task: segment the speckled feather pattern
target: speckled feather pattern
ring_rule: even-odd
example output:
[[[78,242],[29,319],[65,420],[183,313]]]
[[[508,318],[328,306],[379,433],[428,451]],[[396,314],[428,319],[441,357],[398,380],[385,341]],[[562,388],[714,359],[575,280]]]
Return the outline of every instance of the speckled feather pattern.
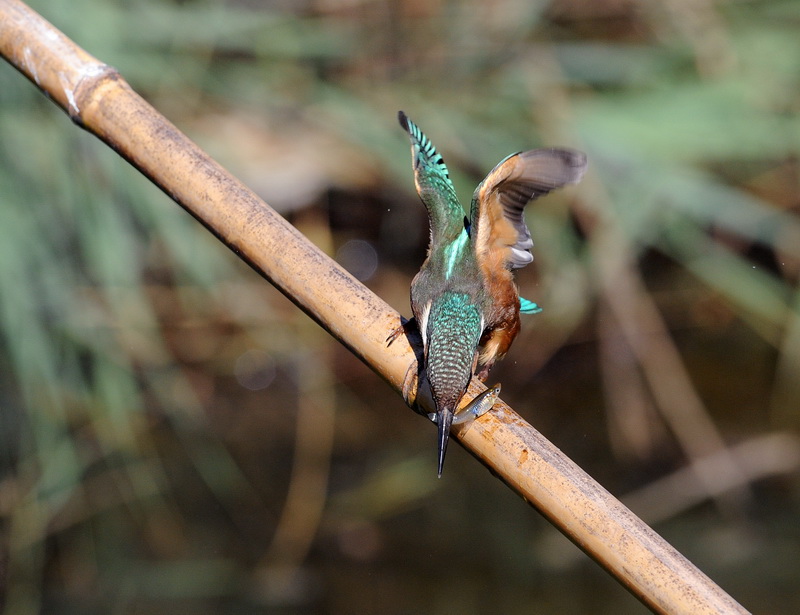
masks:
[[[482,330],[482,316],[469,295],[462,293],[445,293],[432,307],[428,322],[427,372],[434,396],[441,408],[454,411],[471,378],[475,353]]]

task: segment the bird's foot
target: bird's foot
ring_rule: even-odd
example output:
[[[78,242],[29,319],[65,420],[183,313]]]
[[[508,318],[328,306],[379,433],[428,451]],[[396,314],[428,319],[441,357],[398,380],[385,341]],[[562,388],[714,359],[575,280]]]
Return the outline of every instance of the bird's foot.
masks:
[[[403,382],[401,391],[404,400],[406,404],[411,405],[410,402],[412,395],[415,399],[419,394],[419,386],[416,368],[416,364],[412,363],[407,370]],[[416,399],[414,404],[416,406]]]
[[[482,382],[486,382],[485,381],[494,364],[494,360],[484,365],[479,366],[474,375]]]
[[[499,396],[502,384],[498,383],[497,384],[478,395],[466,406],[453,416],[452,423],[454,425],[464,424],[478,418],[487,412],[493,407]],[[428,417],[432,422],[437,423],[438,418],[436,413],[429,413]]]
[[[412,318],[401,323],[398,327],[394,329],[386,339],[387,347],[391,345],[397,338],[404,334],[408,332],[409,327],[416,327],[416,322],[414,318]]]

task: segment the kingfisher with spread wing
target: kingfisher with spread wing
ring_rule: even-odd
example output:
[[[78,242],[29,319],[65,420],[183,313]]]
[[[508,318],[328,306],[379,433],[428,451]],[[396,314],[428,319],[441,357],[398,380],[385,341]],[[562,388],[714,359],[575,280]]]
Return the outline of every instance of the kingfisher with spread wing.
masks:
[[[513,154],[501,161],[478,186],[474,193],[468,219],[456,195],[444,161],[425,134],[402,111],[398,114],[400,123],[410,136],[416,189],[428,212],[430,228],[430,242],[427,257],[411,285],[411,306],[423,343],[423,369],[429,383],[435,407],[432,419],[438,426],[438,473],[441,477],[451,427],[456,412],[473,374],[483,381],[495,363],[505,355],[520,329],[519,313],[534,313],[540,311],[536,304],[519,297],[511,271],[529,264],[534,259],[530,252],[533,242],[523,216],[525,205],[559,187],[580,181],[587,167],[586,156],[580,152],[559,148],[539,149]],[[455,422],[488,410],[499,392],[495,386],[490,397],[483,396],[458,414]],[[402,325],[388,339],[393,341],[403,330]]]

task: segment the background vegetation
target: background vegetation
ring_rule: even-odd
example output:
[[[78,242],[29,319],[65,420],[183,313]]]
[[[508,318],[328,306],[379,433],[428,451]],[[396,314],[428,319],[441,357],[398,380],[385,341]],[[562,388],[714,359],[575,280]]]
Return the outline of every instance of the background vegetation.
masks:
[[[507,153],[542,145],[569,145],[587,151],[593,170],[580,187],[553,196],[529,211],[537,261],[518,275],[524,296],[543,304],[544,314],[525,319],[522,334],[494,376],[504,384],[504,399],[748,608],[759,613],[792,613],[800,610],[800,406],[798,162],[800,86],[800,4],[789,0],[718,2],[435,1],[49,0],[29,4],[92,54],[113,66],[163,113],[403,314],[408,314],[408,283],[424,257],[428,223],[414,193],[407,142],[394,117],[401,108],[423,127],[443,153],[465,202],[482,176]],[[3,547],[0,574],[8,613],[640,613],[644,608],[458,447],[452,447],[443,480],[435,478],[434,431],[379,380],[116,155],[76,127],[12,68],[0,64],[0,505]]]

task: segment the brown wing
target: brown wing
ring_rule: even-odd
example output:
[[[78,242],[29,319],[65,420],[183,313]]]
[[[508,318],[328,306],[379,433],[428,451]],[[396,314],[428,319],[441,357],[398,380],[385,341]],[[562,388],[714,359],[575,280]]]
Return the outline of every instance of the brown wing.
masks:
[[[586,155],[580,152],[567,149],[551,148],[526,151],[511,155],[499,163],[478,186],[473,196],[471,211],[471,232],[478,260],[486,265],[519,268],[528,264],[534,259],[530,253],[533,242],[523,216],[525,206],[531,201],[567,184],[579,182],[587,167]]]

